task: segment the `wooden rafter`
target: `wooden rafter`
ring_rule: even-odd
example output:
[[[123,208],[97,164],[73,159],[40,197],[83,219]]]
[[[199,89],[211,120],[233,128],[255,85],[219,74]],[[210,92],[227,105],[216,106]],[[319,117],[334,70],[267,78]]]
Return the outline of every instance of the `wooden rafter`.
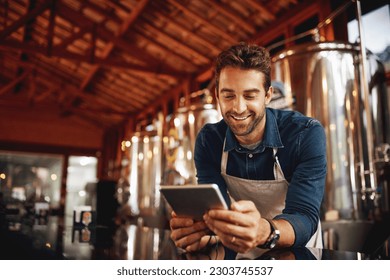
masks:
[[[98,26],[96,31],[99,36],[104,40],[108,42],[115,42],[115,45],[120,48],[124,51],[128,53],[132,53],[136,54],[136,58],[144,62],[145,64],[150,65],[150,69],[158,69],[162,67],[159,65],[159,61],[154,58],[149,54],[143,50],[135,46],[130,44],[124,39],[120,37],[116,37],[112,33],[108,31],[102,26]],[[95,23],[87,18],[83,17],[78,13],[63,4],[58,4],[58,14],[63,17],[72,22],[76,23],[80,26],[91,26]],[[176,72],[168,66],[164,64],[163,70],[169,72]],[[105,60],[99,59],[100,63],[101,63]]]
[[[137,64],[126,62],[122,60],[116,59],[103,59],[95,56],[93,63],[101,66],[99,67],[111,67],[122,68],[142,72],[153,76],[158,75],[165,76],[181,78],[180,77],[185,77],[185,73],[180,72],[173,70],[167,70],[167,67],[161,65],[143,66]],[[17,41],[13,40],[8,40],[0,45],[0,49],[4,49],[8,50],[11,49],[15,50],[16,49],[28,53],[47,55],[47,48],[43,46],[27,44],[28,43],[21,43]],[[64,50],[58,50],[53,48],[52,52],[52,56],[67,59],[74,60],[80,62],[92,63],[90,55],[84,55],[71,52]]]
[[[155,11],[155,16],[167,22],[179,30],[184,33],[187,33],[193,40],[197,41],[202,45],[206,47],[216,53],[218,53],[220,50],[216,45],[205,38],[204,38],[200,36],[192,30],[186,28],[177,21],[175,17],[170,17],[165,13],[162,11]]]
[[[181,10],[190,17],[193,18],[198,21],[206,27],[220,36],[226,40],[230,43],[235,43],[237,39],[228,34],[227,32],[221,29],[213,24],[207,19],[204,18],[197,13],[187,8],[187,7],[180,3],[174,0],[168,0],[168,2],[177,8]]]
[[[228,0],[168,0],[104,1],[88,0],[84,1],[64,0],[16,0],[1,2],[0,7],[0,84],[1,99],[19,101],[27,108],[54,108],[49,112],[75,119],[105,128],[122,123],[131,118],[134,122],[148,118],[160,110],[166,114],[171,103],[177,108],[180,96],[187,95],[201,85],[209,84],[213,74],[212,61],[221,50],[240,41],[256,41],[264,45],[282,34],[287,37],[298,21],[318,11],[320,4],[311,9],[309,3],[326,1],[292,0],[244,0],[238,3]]]
[[[256,32],[256,30],[253,25],[250,24],[234,12],[227,8],[228,5],[224,5],[220,4],[214,0],[206,0],[204,4],[210,5],[216,12],[220,13],[238,23],[240,27],[244,28],[252,34]]]
[[[31,70],[26,70],[28,71],[24,71],[19,77],[17,77],[4,86],[0,88],[0,96],[8,92],[9,91],[19,83],[28,77],[28,76],[31,72]]]
[[[143,0],[138,3],[138,4],[131,12],[128,16],[124,21],[122,25],[118,28],[117,34],[115,34],[115,37],[118,38],[122,37],[128,30],[132,25],[141,13],[145,8],[149,1],[150,0]],[[100,67],[99,65],[94,65],[91,69],[90,71],[85,77],[80,86],[80,89],[83,90],[86,88],[93,78],[98,71]],[[107,59],[113,50],[115,46],[115,42],[110,41],[107,45],[103,51],[102,59]]]
[[[0,33],[0,42],[10,35],[11,34],[16,31],[21,27],[27,24],[27,22],[35,18],[49,8],[51,4],[51,1],[44,1],[43,3],[26,14],[26,15],[22,16],[17,20],[7,27],[1,32]]]
[[[51,4],[50,9],[49,23],[47,35],[47,51],[49,57],[51,54],[53,43],[53,39],[55,23],[56,7],[56,0],[53,0]]]
[[[263,17],[269,21],[273,21],[276,18],[274,14],[269,11],[266,7],[258,2],[259,1],[253,0],[243,0],[247,2],[259,11],[262,14],[262,18]]]
[[[314,1],[306,0],[296,6],[292,9],[288,11],[288,13],[284,16],[275,20],[272,24],[275,28],[271,29],[267,26],[258,32],[258,34],[253,38],[256,38],[255,42],[262,44],[266,41],[274,39],[275,37],[279,35],[287,29],[287,27],[292,25],[292,23],[301,21],[299,20],[305,18],[318,12],[318,2]]]
[[[183,41],[180,41],[164,31],[155,27],[149,23],[148,24],[144,23],[144,26],[149,30],[151,30],[158,35],[163,37],[171,42],[173,46],[173,51],[181,53],[182,52],[187,53],[199,60],[200,60],[204,63],[208,63],[210,59],[203,54],[193,48],[187,44]]]

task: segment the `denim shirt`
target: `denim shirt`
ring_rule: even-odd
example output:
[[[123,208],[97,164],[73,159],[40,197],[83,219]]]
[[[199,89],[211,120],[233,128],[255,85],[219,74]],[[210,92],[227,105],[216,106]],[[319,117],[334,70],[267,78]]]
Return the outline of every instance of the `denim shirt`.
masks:
[[[196,140],[194,158],[197,171],[198,183],[216,183],[220,188],[226,200],[229,201],[227,193],[227,186],[221,174],[221,159],[224,140],[226,136],[225,151],[229,151],[226,174],[246,179],[257,180],[274,180],[273,167],[274,162],[273,155],[273,148],[278,148],[277,155],[286,180],[289,184],[286,197],[285,208],[275,219],[284,219],[290,222],[295,232],[295,241],[294,246],[304,246],[315,232],[318,224],[320,207],[324,193],[326,173],[326,139],[324,130],[319,121],[305,116],[300,113],[292,111],[285,111],[266,108],[266,124],[263,138],[259,145],[253,150],[249,150],[241,146],[236,139],[233,133],[223,120],[215,124],[206,124],[199,133]]]

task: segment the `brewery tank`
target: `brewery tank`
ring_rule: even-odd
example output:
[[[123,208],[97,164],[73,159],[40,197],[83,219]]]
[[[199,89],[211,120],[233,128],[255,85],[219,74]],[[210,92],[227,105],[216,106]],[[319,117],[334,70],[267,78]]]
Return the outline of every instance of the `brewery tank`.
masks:
[[[201,128],[207,123],[214,123],[220,120],[221,116],[208,89],[203,89],[193,93],[189,97],[188,104],[180,107],[172,114],[167,117],[167,133],[164,137],[163,144],[164,148],[163,165],[164,167],[163,184],[172,185],[196,184],[196,171],[194,161],[194,150],[196,137]]]
[[[204,124],[217,121],[221,119],[220,115],[208,90],[204,89],[191,94],[189,102],[184,103],[165,119],[161,112],[156,117],[150,124],[143,127],[138,127],[131,137],[131,143],[126,156],[129,168],[122,179],[126,188],[121,187],[121,196],[125,199],[122,214],[131,219],[136,218],[138,224],[163,228],[167,226],[167,218],[170,214],[169,208],[159,191],[160,185],[167,184],[179,185],[192,183],[196,183],[196,174],[193,156],[195,141],[197,134]],[[123,195],[125,188],[127,193]]]
[[[159,187],[161,179],[161,136],[154,130],[149,131],[142,131],[134,133],[131,139],[130,172],[129,180],[130,190],[129,206],[131,210],[131,214],[135,216],[151,217],[160,214],[162,210],[161,195],[160,197]]]
[[[322,42],[298,45],[275,55],[272,59],[272,79],[284,83],[286,97],[295,100],[294,109],[304,114],[318,119],[324,126],[327,139],[327,157],[328,163],[325,195],[323,212],[335,210],[340,217],[345,219],[366,218],[381,205],[387,205],[388,212],[388,190],[384,189],[388,185],[381,182],[373,182],[368,179],[369,153],[374,153],[368,149],[367,140],[367,133],[372,133],[375,150],[375,164],[384,160],[377,155],[382,154],[390,142],[389,117],[389,97],[386,90],[384,66],[371,54],[367,56],[369,72],[367,76],[369,87],[370,111],[366,109],[360,82],[362,64],[360,62],[359,47],[351,44],[338,42]],[[372,126],[372,131],[367,131],[366,112],[371,112]],[[381,170],[374,170],[376,176]]]

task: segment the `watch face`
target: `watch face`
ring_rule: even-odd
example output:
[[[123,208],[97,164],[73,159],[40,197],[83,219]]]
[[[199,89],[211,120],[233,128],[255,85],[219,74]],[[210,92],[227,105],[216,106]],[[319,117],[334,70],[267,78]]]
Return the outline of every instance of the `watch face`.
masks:
[[[275,230],[275,231],[272,237],[271,238],[269,246],[270,249],[274,248],[276,246],[278,239],[279,241],[280,235],[278,230]]]
[[[267,219],[267,220],[270,224],[271,228],[271,232],[267,240],[264,244],[259,246],[260,248],[267,249],[271,249],[275,247],[280,237],[280,232],[272,221]]]

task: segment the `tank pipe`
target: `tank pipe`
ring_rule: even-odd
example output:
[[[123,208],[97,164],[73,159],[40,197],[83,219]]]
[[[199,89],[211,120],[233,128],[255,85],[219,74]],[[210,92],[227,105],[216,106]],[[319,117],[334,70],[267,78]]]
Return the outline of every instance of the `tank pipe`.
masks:
[[[269,50],[269,51],[284,44],[310,35],[314,36],[318,34],[319,30],[330,24],[336,16],[343,12],[345,10],[351,5],[354,0],[351,0],[346,3],[342,6],[338,8],[330,14],[327,18],[322,21],[318,23],[316,27],[296,35],[280,41],[273,44],[266,48]]]
[[[370,193],[370,199],[374,200],[375,196],[376,184],[375,170],[373,157],[374,153],[373,140],[373,135],[372,120],[370,103],[369,98],[369,90],[367,76],[367,57],[365,41],[364,32],[362,26],[362,18],[361,5],[360,0],[353,0],[356,4],[357,19],[358,27],[360,51],[361,61],[360,82],[361,89],[362,89],[364,98],[363,102],[365,111],[366,123],[366,128],[368,156],[369,163],[368,168],[370,169],[364,171],[365,175],[369,174],[369,188],[363,187],[362,188],[363,195],[369,193]],[[364,186],[364,184],[361,185]]]

